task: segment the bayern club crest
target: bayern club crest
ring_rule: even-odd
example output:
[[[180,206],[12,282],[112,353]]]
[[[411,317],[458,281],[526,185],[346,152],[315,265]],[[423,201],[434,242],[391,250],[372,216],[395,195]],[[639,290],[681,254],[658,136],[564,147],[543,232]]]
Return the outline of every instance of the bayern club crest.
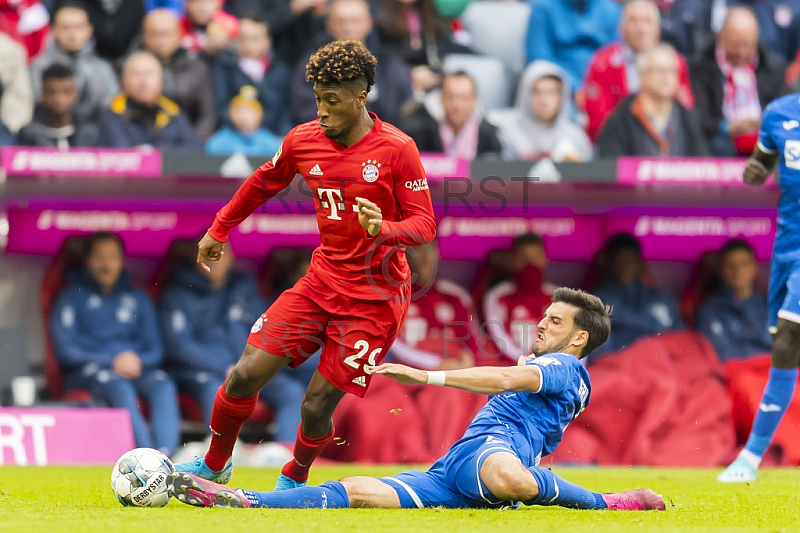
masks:
[[[362,164],[362,176],[365,181],[369,183],[375,182],[378,178],[380,174],[379,167],[380,169],[381,164],[376,161],[378,160],[368,160]]]

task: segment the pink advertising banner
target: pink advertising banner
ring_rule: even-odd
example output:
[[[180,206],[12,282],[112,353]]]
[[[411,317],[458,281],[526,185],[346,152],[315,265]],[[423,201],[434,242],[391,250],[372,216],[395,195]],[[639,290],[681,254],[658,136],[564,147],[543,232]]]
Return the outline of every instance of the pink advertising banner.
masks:
[[[444,181],[445,178],[458,177],[470,177],[470,163],[467,159],[458,158],[441,154],[424,153],[420,155],[422,163],[429,181],[434,182]]]
[[[135,446],[129,413],[123,409],[34,408],[0,408],[0,465],[113,465],[121,455]]]
[[[750,187],[742,182],[742,172],[747,159],[719,158],[647,158],[623,157],[618,159],[617,166],[617,182],[624,184],[655,184],[718,185],[744,187]],[[771,176],[767,181],[767,185],[775,185]]]
[[[645,207],[619,208],[596,214],[575,213],[568,207],[538,208],[531,213],[509,207],[500,214],[472,213],[445,214],[443,208],[436,206],[439,244],[443,259],[481,261],[490,250],[508,249],[514,236],[531,231],[543,235],[549,258],[554,261],[590,261],[610,235],[621,232],[631,233],[641,240],[646,260],[693,262],[704,252],[719,249],[728,238],[742,237],[754,246],[759,261],[769,260],[776,228],[774,209],[728,208],[722,209],[670,207],[649,208]],[[196,238],[206,230],[217,208],[215,204],[193,206],[182,204],[151,206],[120,202],[106,202],[101,205],[53,203],[49,209],[39,204],[8,208],[9,228],[7,250],[12,253],[55,255],[66,237],[101,230],[115,231],[121,236],[130,255],[140,257],[163,257],[172,241],[179,238]],[[310,214],[255,213],[231,232],[230,241],[235,254],[243,258],[261,259],[277,247],[316,247],[320,242],[315,216]]]
[[[157,150],[82,148],[76,148],[65,151],[53,148],[14,147],[8,146],[0,149],[0,161],[6,174],[17,176],[29,176],[50,175],[84,177],[90,176],[117,177],[159,177],[162,172],[162,164],[161,153]]]

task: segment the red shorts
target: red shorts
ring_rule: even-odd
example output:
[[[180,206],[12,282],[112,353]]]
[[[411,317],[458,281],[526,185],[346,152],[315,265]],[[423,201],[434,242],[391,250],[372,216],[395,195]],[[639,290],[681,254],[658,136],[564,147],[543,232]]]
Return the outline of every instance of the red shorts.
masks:
[[[407,312],[411,287],[406,287],[396,301],[355,299],[336,292],[326,286],[310,271],[290,289],[281,294],[278,298],[253,326],[246,342],[268,353],[291,357],[290,367],[296,367],[322,349],[318,370],[323,377],[340,390],[361,397],[365,396],[372,377],[364,371],[364,366],[380,363],[394,342],[401,328]]]

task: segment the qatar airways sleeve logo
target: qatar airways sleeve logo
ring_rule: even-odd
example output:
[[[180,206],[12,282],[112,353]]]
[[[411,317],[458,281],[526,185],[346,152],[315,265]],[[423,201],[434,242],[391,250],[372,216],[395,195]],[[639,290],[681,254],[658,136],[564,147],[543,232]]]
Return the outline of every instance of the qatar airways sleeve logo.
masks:
[[[427,178],[423,178],[411,181],[405,182],[405,188],[412,190],[412,192],[427,190],[429,189]]]

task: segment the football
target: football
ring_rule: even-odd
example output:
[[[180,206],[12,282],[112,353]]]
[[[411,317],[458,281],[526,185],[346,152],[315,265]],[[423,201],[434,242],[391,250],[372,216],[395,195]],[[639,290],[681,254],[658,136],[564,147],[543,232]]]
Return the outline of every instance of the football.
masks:
[[[119,502],[125,506],[156,507],[163,507],[168,503],[170,496],[167,491],[167,476],[175,470],[169,458],[159,451],[151,448],[138,448],[123,454],[115,464],[111,473],[111,488]]]

